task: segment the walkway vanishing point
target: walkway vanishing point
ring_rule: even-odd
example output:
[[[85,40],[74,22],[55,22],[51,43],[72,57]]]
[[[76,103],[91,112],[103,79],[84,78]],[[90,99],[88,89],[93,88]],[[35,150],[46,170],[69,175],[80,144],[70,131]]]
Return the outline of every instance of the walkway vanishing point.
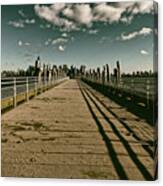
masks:
[[[2,115],[2,176],[35,177],[64,178],[78,178],[111,179],[122,179],[151,180],[154,176],[153,148],[152,144],[154,137],[154,128],[143,120],[101,94],[79,80],[67,80],[67,81],[37,96],[33,99]]]

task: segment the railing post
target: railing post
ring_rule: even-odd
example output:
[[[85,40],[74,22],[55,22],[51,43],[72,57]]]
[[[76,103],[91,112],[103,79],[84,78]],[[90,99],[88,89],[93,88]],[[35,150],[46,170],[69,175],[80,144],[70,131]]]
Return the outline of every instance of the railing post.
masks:
[[[146,101],[147,105],[147,108],[149,108],[150,102],[150,80],[147,80],[146,85],[146,97],[147,101],[146,99],[147,103]]]
[[[42,81],[42,92],[44,92],[45,86],[45,76]]]
[[[131,97],[132,100],[130,101],[134,102],[134,89],[135,91],[134,86],[134,79],[131,79],[131,94],[132,92]]]
[[[38,84],[37,80],[37,76],[35,79],[35,96],[37,96],[37,82]]]
[[[54,74],[52,77],[52,87],[54,84]]]
[[[13,83],[14,96],[14,107],[18,106],[17,105],[17,98],[16,100],[17,95],[16,82],[16,77],[14,77],[13,81],[14,85]]]
[[[45,77],[45,90],[43,91],[46,91],[47,87],[47,77]]]
[[[55,83],[55,74],[53,77],[53,86]]]
[[[26,101],[30,100],[29,99],[29,84],[28,77],[26,77]]]
[[[133,94],[134,91],[134,79],[131,79],[131,90]]]

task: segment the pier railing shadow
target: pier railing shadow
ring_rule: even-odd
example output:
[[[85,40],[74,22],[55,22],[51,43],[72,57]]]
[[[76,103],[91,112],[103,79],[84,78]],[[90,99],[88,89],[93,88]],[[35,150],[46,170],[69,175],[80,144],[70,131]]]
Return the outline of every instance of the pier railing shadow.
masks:
[[[157,106],[157,95],[154,100],[150,100],[148,106],[145,104],[146,100],[138,95],[123,91],[117,88],[117,89],[113,87],[99,83],[93,82],[86,79],[80,79],[84,82],[90,86],[94,89],[98,91],[112,100],[120,105],[124,107],[131,112],[141,118],[146,120],[147,123],[154,126],[157,122],[158,109]],[[141,101],[144,105],[139,104]]]
[[[91,96],[88,93],[85,88],[81,88],[80,83],[79,86],[81,90],[82,95],[87,105],[92,116],[95,121],[100,133],[103,138],[107,148],[109,156],[110,156],[116,171],[119,176],[120,179],[124,179],[124,180],[128,179],[127,175],[125,171],[125,167],[123,166],[122,165],[119,159],[111,142],[102,125],[102,124],[98,118],[98,117],[94,111],[90,103],[91,102],[107,122],[113,131],[114,133],[118,138],[128,153],[129,156],[135,165],[142,175],[146,180],[152,180],[154,179],[147,169],[146,167],[140,160],[137,156],[137,155],[133,150],[131,146],[128,142],[119,131],[115,125],[109,118],[101,109]]]
[[[90,87],[86,84],[84,84],[84,85],[86,89],[89,93],[88,95],[90,98],[89,94],[91,94],[91,96],[95,98],[107,111],[108,109],[108,112],[120,122],[131,135],[132,133],[132,135],[136,140],[140,141],[142,140],[133,129],[129,126],[127,122],[126,122],[119,116],[109,107],[99,98],[100,97],[96,95],[94,91],[95,91],[95,90],[88,88]],[[146,140],[144,145],[143,143],[142,146],[146,151],[147,151],[150,156],[150,157],[154,159],[154,152],[150,147],[154,148],[155,144],[156,144],[156,140]]]

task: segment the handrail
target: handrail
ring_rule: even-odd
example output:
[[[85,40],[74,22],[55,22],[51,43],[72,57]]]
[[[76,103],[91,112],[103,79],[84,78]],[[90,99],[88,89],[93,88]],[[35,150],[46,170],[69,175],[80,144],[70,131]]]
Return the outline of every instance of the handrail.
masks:
[[[17,96],[22,93],[24,93],[27,102],[29,100],[30,92],[32,91],[36,92],[33,94],[37,95],[38,91],[42,91],[41,92],[51,87],[57,83],[64,80],[64,79],[68,77],[65,76],[60,77],[50,78],[42,78],[38,79],[38,77],[13,77],[12,79],[6,78],[2,78],[1,81],[1,100],[4,100],[8,98],[13,98],[13,104],[15,108],[17,105]],[[6,79],[9,80],[11,81],[6,81]]]
[[[94,85],[96,84],[97,86],[102,88],[103,87],[108,89],[106,90],[113,90],[113,92],[117,92],[119,94],[123,94],[130,95],[132,99],[137,99],[141,98],[146,100],[148,106],[150,101],[155,101],[155,100],[157,96],[157,79],[156,77],[144,78],[139,78],[140,83],[134,81],[134,78],[130,79],[130,81],[129,82],[129,78],[127,83],[123,82],[123,78],[121,78],[120,82],[106,82],[99,81],[102,79],[97,80],[97,81],[92,78],[87,78],[83,77],[82,79],[87,82],[93,83]],[[155,81],[155,85],[154,83]]]

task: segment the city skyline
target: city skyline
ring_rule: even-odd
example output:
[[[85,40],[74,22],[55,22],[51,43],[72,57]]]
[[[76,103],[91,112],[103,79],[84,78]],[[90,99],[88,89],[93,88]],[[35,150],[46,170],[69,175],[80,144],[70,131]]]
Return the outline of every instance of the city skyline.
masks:
[[[33,64],[38,55],[41,57],[42,64],[60,65],[67,64],[68,66],[72,65],[76,66],[85,65],[89,68],[96,68],[104,64],[108,64],[113,69],[117,60],[120,61],[123,72],[127,72],[147,70],[153,70],[153,62],[154,32],[155,34],[154,26],[153,11],[154,13],[153,1],[141,1],[143,2],[95,3],[70,4],[58,3],[51,5],[4,5],[1,10],[2,16],[2,50],[2,62],[1,64],[2,70],[15,70],[19,68],[26,69],[28,66]]]

